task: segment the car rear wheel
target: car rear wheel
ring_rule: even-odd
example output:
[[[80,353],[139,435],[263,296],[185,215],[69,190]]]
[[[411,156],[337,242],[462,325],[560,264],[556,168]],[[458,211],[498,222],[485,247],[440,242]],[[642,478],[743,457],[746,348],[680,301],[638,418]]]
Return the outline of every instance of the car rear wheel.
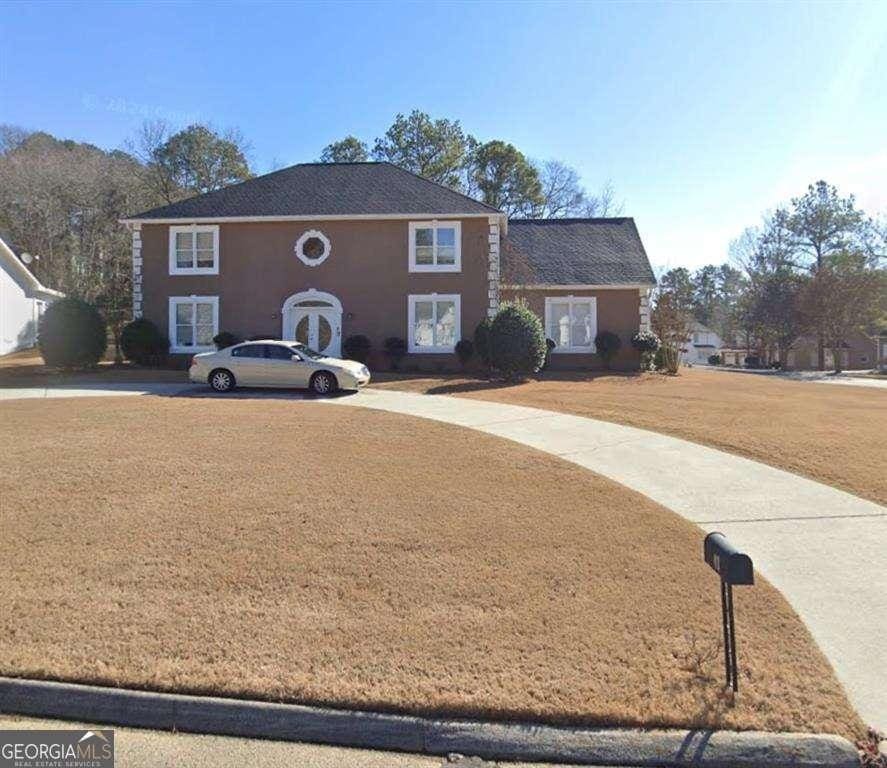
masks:
[[[208,382],[211,388],[217,392],[227,392],[233,390],[236,384],[233,374],[229,371],[225,369],[216,369],[209,374]]]
[[[313,374],[310,383],[310,388],[315,394],[324,395],[333,393],[339,387],[335,378],[331,373],[324,371]]]

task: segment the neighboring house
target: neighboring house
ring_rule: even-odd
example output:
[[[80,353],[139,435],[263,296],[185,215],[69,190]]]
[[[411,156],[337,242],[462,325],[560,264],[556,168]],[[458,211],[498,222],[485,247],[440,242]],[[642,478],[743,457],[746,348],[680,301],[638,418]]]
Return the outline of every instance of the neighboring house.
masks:
[[[879,329],[873,329],[869,332],[854,331],[845,339],[839,352],[841,370],[865,370],[885,367],[887,335]],[[815,336],[804,336],[797,340],[788,351],[784,367],[788,370],[799,370],[818,369],[818,343]],[[834,370],[834,353],[828,346],[825,350],[825,370]]]
[[[0,238],[0,355],[6,354],[35,346],[39,320],[46,306],[57,298],[64,296],[60,292],[44,287],[16,255],[4,239]]]
[[[295,339],[332,356],[341,354],[343,340],[354,333],[368,336],[375,351],[374,364],[385,363],[381,353],[386,337],[404,338],[408,346],[407,366],[442,368],[455,366],[454,345],[462,338],[471,338],[480,320],[496,312],[501,300],[524,294],[560,345],[552,359],[584,366],[595,365],[593,336],[599,329],[619,332],[626,348],[619,367],[637,367],[637,358],[629,344],[631,334],[649,324],[648,296],[655,280],[633,221],[627,218],[574,221],[511,221],[496,209],[387,163],[300,164],[126,219],[133,236],[134,316],[148,318],[169,334],[173,355],[213,349],[213,336],[224,329],[239,336]],[[505,275],[526,272],[525,278],[503,285]]]
[[[681,350],[681,362],[685,364],[708,365],[710,356],[720,354],[721,349],[724,345],[723,341],[716,332],[699,322],[693,321],[687,339]]]

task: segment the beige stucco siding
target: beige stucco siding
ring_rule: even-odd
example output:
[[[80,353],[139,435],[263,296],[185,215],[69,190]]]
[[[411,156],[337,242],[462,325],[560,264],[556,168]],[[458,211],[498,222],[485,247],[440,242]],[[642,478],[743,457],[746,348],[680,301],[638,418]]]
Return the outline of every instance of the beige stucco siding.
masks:
[[[367,335],[378,351],[388,336],[407,338],[407,298],[410,294],[453,293],[461,295],[461,336],[471,337],[478,322],[485,316],[489,300],[488,257],[489,224],[486,218],[461,219],[461,273],[410,273],[408,266],[408,222],[403,220],[357,221],[316,221],[220,224],[219,238],[219,275],[169,275],[169,226],[145,224],[141,227],[144,316],[168,332],[168,296],[219,296],[219,329],[230,331],[243,338],[255,335],[281,336],[282,330],[281,308],[287,297],[312,288],[335,295],[343,305],[342,338],[358,333]],[[296,257],[294,248],[299,235],[310,229],[322,231],[332,244],[329,257],[317,266],[307,266]],[[415,363],[439,364],[440,355],[414,355]]]
[[[631,346],[630,341],[633,334],[638,331],[640,318],[640,295],[638,289],[604,289],[594,290],[550,288],[534,289],[509,289],[502,290],[502,297],[504,301],[520,298],[545,322],[545,297],[574,296],[595,297],[597,312],[597,331],[612,331],[622,339],[622,346],[611,367],[618,370],[636,370],[639,364],[639,355]],[[553,353],[550,364],[552,368],[602,368],[603,364],[596,355]]]

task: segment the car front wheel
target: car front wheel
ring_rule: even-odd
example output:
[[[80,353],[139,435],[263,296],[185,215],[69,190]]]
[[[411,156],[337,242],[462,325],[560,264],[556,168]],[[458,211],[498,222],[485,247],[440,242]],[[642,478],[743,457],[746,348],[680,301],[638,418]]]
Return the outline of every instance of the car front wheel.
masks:
[[[338,385],[334,376],[328,372],[322,371],[314,374],[310,382],[310,389],[316,394],[323,395],[330,394],[336,391]]]
[[[212,389],[217,392],[227,392],[233,390],[236,384],[233,374],[229,371],[224,369],[217,369],[212,372],[209,377],[209,384]]]

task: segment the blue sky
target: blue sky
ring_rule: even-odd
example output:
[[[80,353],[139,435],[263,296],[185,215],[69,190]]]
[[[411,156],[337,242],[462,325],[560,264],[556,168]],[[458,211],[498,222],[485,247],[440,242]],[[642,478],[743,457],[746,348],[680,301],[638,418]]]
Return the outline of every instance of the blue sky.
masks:
[[[225,3],[0,3],[0,120],[111,148],[123,146],[145,118],[163,118],[179,125],[198,120],[239,128],[251,143],[251,159],[256,170],[316,159],[324,145],[351,132],[369,140],[385,131],[396,113],[419,108],[435,116],[454,118],[479,139],[508,139],[532,158],[558,158],[577,168],[590,189],[611,179],[628,215],[635,216],[654,266],[693,266],[726,260],[728,242],[767,210],[822,176],[855,194],[870,213],[887,212],[887,3],[397,3]]]

